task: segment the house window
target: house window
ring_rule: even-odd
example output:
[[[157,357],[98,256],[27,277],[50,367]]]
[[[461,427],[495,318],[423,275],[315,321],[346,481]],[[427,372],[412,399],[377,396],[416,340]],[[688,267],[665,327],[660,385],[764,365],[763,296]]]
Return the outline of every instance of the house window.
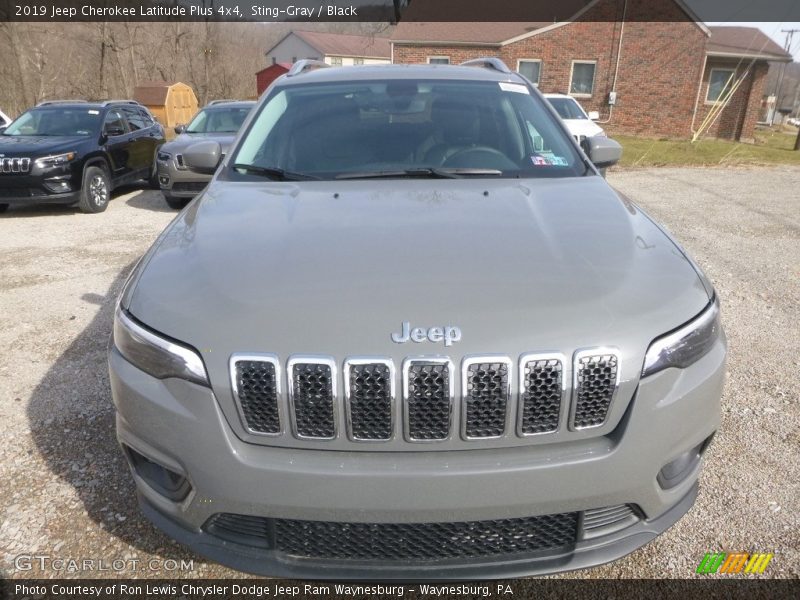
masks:
[[[539,85],[541,70],[541,61],[534,59],[519,59],[517,65],[517,71],[529,80],[536,86]]]
[[[592,96],[593,90],[596,67],[596,63],[587,61],[572,61],[572,70],[570,80],[570,94],[576,96]]]
[[[427,60],[428,64],[449,64],[451,59],[447,56],[429,56]]]
[[[330,64],[333,66],[342,66],[343,62],[342,57],[331,57],[330,60]]]
[[[363,65],[364,63],[364,59],[362,58],[354,58],[353,60],[353,64],[356,65]]]
[[[706,101],[709,102],[716,102],[725,97],[729,92],[735,80],[735,69],[721,69],[715,68],[710,70]]]
[[[271,59],[271,64],[274,65],[277,63],[277,59],[274,55]]]

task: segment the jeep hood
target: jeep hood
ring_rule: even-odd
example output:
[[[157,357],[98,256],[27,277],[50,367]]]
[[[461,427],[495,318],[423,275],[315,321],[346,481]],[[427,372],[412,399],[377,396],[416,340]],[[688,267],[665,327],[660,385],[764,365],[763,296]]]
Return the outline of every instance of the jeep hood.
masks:
[[[182,133],[162,146],[163,151],[174,153],[182,151],[196,143],[207,141],[215,141],[220,144],[224,153],[227,150],[236,137],[236,133],[224,133],[192,134]]]
[[[177,217],[145,259],[121,301],[145,325],[197,348],[204,355],[212,381],[226,381],[226,363],[232,352],[273,352],[284,360],[293,353],[332,355],[340,362],[345,356],[366,355],[391,356],[398,366],[405,355],[448,354],[456,363],[465,354],[503,353],[514,358],[527,351],[558,351],[570,356],[579,347],[616,346],[623,361],[640,369],[649,341],[696,316],[709,302],[709,295],[695,269],[673,242],[639,208],[624,200],[598,176],[580,178],[525,180],[367,180],[346,182],[252,183],[212,182],[206,192]],[[463,338],[450,348],[433,342],[394,344],[389,337],[405,320],[413,327],[458,326]]]
[[[84,144],[91,138],[87,136],[20,136],[0,135],[0,153],[9,156],[30,156],[37,157],[77,150],[80,145]]]

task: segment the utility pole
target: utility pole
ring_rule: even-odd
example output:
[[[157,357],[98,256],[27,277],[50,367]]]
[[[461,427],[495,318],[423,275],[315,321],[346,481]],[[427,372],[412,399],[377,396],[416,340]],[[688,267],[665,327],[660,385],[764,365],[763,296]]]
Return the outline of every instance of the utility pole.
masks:
[[[786,63],[782,63],[781,70],[777,83],[777,87],[775,95],[775,110],[774,110],[771,124],[774,124],[775,119],[775,115],[780,107],[781,101],[780,97],[786,68]],[[781,32],[786,34],[784,49],[787,53],[791,53],[792,38],[795,33],[800,33],[800,29],[782,29]]]

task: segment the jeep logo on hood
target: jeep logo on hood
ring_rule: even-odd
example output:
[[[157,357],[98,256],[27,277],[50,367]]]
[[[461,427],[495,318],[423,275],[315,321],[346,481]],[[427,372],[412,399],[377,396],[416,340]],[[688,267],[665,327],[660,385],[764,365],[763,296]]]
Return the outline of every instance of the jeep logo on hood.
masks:
[[[444,341],[445,346],[450,346],[454,343],[460,341],[462,337],[462,333],[459,327],[453,326],[446,326],[432,327],[428,329],[418,327],[412,329],[409,322],[402,322],[402,328],[400,333],[392,333],[391,336],[392,341],[399,344],[405,343],[410,340],[416,343],[420,343],[426,341],[436,343]]]

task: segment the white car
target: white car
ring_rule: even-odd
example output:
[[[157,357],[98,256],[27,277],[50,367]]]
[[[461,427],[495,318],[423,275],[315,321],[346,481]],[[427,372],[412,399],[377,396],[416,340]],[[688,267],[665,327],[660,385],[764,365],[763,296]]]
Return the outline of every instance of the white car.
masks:
[[[544,94],[545,98],[549,101],[561,117],[570,132],[578,142],[587,137],[602,136],[606,135],[603,129],[593,121],[599,119],[599,113],[591,110],[588,114],[573,97],[562,94]]]
[[[0,110],[0,127],[6,127],[11,123],[11,119],[4,113]]]

